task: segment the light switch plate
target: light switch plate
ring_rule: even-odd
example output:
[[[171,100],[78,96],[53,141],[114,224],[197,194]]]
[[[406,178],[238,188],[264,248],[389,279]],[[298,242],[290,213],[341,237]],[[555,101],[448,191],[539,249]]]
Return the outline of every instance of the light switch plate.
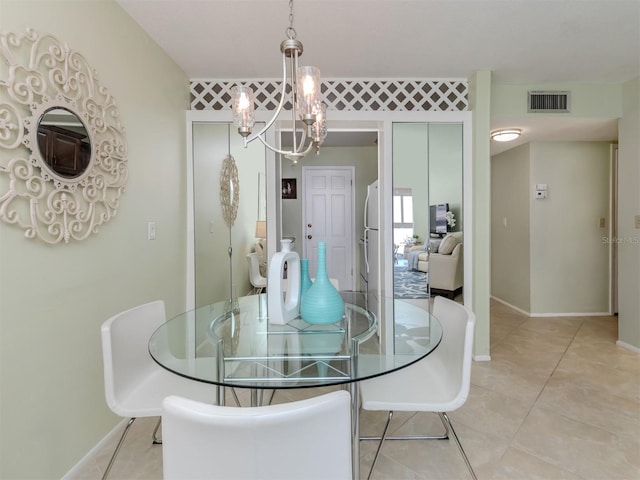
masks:
[[[148,222],[148,240],[155,240],[156,236],[156,226],[155,222]]]

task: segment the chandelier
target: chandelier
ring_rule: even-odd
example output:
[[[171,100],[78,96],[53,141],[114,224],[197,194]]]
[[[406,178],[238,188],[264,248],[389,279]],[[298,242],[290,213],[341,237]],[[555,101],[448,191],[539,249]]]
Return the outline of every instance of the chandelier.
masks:
[[[320,71],[314,66],[298,66],[298,60],[303,51],[303,45],[296,37],[296,32],[293,26],[293,0],[289,0],[289,25],[286,31],[286,38],[281,44],[283,78],[279,104],[272,119],[257,133],[251,136],[253,126],[255,122],[254,93],[250,87],[238,85],[232,89],[233,100],[232,104],[234,121],[239,133],[244,139],[244,147],[257,138],[269,149],[290,159],[294,164],[314,149],[317,153],[327,134],[326,121],[326,106],[320,99]],[[291,113],[291,150],[282,150],[269,145],[266,141],[264,134],[273,125],[283,108],[287,90],[287,73],[289,73],[291,104],[292,108]]]

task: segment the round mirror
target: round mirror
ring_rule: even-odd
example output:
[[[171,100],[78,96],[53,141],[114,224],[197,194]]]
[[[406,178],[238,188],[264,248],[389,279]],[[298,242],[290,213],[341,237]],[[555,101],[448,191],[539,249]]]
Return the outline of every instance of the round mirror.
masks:
[[[78,116],[70,110],[61,107],[48,109],[38,120],[37,139],[38,148],[44,164],[54,173],[61,177],[68,179],[77,178],[87,171],[91,158],[91,143],[88,131]]]

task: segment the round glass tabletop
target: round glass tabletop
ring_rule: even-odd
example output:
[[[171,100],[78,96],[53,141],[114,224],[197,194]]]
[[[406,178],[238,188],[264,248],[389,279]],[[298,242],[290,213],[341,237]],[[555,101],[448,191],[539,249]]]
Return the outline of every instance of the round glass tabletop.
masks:
[[[171,319],[156,330],[149,341],[149,351],[154,360],[163,367],[181,376],[222,386],[241,388],[294,388],[323,386],[354,382],[391,372],[416,361],[430,353],[440,342],[442,335],[441,324],[427,311],[403,300],[383,299],[381,311],[377,316],[366,309],[366,295],[354,292],[341,292],[345,303],[345,315],[341,321],[330,325],[310,325],[299,317],[285,325],[269,324],[266,294],[241,297],[230,312],[228,302],[220,302],[185,312]],[[393,352],[385,352],[385,343],[377,333],[393,330]],[[380,328],[381,322],[394,328]]]

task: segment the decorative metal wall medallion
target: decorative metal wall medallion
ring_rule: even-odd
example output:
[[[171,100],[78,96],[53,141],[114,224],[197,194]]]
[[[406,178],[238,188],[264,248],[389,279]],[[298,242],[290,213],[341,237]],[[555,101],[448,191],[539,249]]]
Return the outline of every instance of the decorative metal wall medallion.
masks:
[[[107,88],[100,83],[97,73],[82,55],[54,37],[28,29],[24,35],[12,33],[0,34],[0,127],[0,220],[23,229],[27,238],[38,238],[49,244],[86,239],[116,214],[128,177],[126,140],[117,105]]]
[[[220,199],[224,218],[226,223],[230,226],[234,224],[236,219],[239,201],[239,187],[238,172],[235,161],[233,156],[229,155],[223,161],[220,177]]]

